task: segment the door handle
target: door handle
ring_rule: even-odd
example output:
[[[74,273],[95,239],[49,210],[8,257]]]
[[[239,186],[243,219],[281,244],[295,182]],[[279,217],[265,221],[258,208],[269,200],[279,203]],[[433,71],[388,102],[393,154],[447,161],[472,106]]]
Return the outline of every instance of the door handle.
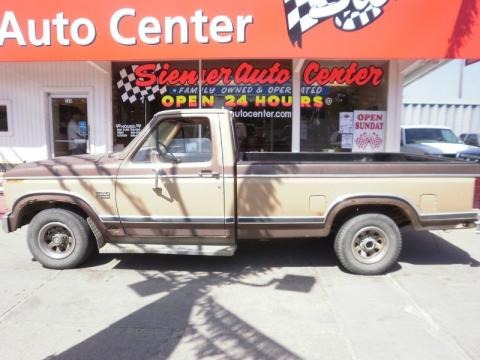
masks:
[[[210,178],[219,178],[220,176],[220,174],[216,172],[212,172],[211,170],[201,170],[198,174],[199,177]]]
[[[152,171],[154,174],[155,178],[154,189],[160,189],[161,192],[161,189],[160,182],[161,182],[159,178],[161,174],[161,170],[159,169],[153,168]]]

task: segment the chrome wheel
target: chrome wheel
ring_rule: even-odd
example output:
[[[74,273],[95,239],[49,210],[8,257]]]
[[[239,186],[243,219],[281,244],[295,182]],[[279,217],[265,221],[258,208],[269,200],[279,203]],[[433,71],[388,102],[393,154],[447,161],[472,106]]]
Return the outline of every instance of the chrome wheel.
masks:
[[[354,236],[352,243],[352,251],[355,258],[359,261],[366,264],[371,264],[380,261],[386,254],[388,250],[388,238],[385,232],[378,227],[372,226],[361,228]]]
[[[66,225],[59,222],[52,222],[43,226],[38,233],[37,240],[38,245],[42,252],[49,257],[55,259],[63,259],[69,256],[74,251],[76,242],[75,238],[71,230]]]

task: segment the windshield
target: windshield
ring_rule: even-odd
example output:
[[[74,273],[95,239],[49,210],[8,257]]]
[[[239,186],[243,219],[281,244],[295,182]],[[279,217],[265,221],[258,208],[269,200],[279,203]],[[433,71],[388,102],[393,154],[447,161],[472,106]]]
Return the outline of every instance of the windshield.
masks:
[[[453,143],[455,144],[462,143],[458,137],[454,134],[452,130],[448,129],[432,128],[414,128],[410,129],[405,129],[405,139],[407,144],[428,143]]]

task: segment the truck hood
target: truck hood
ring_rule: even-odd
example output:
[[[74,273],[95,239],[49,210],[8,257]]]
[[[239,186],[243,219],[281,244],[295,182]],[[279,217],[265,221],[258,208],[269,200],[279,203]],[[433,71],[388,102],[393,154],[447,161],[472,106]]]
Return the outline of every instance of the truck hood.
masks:
[[[101,155],[83,155],[60,157],[54,159],[21,164],[7,171],[4,176],[6,178],[45,177],[57,177],[61,176],[66,177],[89,176],[116,176],[120,161],[115,154],[111,155],[103,154]]]
[[[446,155],[455,155],[459,152],[474,148],[464,144],[446,143],[419,143],[417,144],[410,144],[405,147],[408,149],[415,149],[419,151],[417,152],[423,154]]]

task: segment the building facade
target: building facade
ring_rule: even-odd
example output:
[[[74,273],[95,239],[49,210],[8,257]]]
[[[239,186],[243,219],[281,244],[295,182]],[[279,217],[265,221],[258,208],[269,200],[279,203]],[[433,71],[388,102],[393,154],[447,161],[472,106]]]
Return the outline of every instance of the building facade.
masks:
[[[404,90],[402,124],[440,125],[450,127],[458,135],[465,133],[480,133],[480,93],[478,89],[478,79],[480,79],[480,62],[460,60],[445,61],[441,66],[407,85]]]
[[[216,0],[197,2],[189,0],[179,4],[158,4],[150,1],[118,5],[114,2],[105,2],[100,9],[94,1],[75,4],[39,6],[32,11],[26,1],[6,1],[0,8],[0,163],[11,164],[75,154],[117,151],[125,147],[159,110],[187,108],[227,108],[233,111],[240,148],[245,151],[319,151],[324,152],[373,151],[399,151],[404,70],[416,59],[451,57],[480,57],[478,37],[453,38],[458,25],[458,19],[469,19],[464,2],[455,0],[449,10],[438,4],[402,4],[390,1],[320,1],[294,0],[257,2],[247,1],[229,4]],[[433,14],[443,26],[437,30],[438,43],[430,38],[431,24],[422,24],[420,14]],[[407,23],[413,28],[398,32],[399,25]]]

